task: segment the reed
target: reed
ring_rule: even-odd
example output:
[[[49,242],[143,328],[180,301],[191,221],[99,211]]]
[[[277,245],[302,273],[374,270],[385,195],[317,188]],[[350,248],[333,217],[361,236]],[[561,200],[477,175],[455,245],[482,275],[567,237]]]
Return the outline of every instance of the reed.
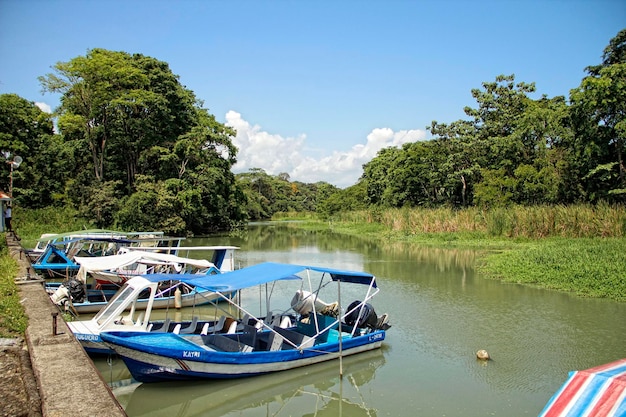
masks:
[[[334,217],[335,221],[347,223],[378,223],[388,230],[409,235],[447,233],[476,233],[494,237],[525,238],[535,239],[550,237],[588,238],[595,237],[626,237],[626,209],[620,205],[598,204],[599,205],[549,206],[515,206],[506,208],[480,209],[475,207],[458,210],[447,208],[401,208],[375,209],[340,213]]]

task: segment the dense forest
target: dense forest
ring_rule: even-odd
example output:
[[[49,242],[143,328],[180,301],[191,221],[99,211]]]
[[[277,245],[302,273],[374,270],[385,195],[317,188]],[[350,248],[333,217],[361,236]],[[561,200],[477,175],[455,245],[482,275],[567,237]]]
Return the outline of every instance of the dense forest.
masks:
[[[23,158],[22,166],[10,172],[11,164],[0,164],[0,189],[12,189],[15,203],[24,208],[72,206],[99,227],[115,227],[127,230],[158,230],[177,235],[199,235],[232,228],[250,220],[265,219],[283,211],[316,212],[325,218],[341,211],[381,207],[501,207],[513,204],[543,205],[605,202],[623,204],[626,200],[626,29],[619,32],[605,48],[600,64],[586,67],[587,76],[566,96],[536,98],[535,84],[516,81],[514,75],[500,75],[471,92],[477,108],[465,107],[466,119],[445,123],[434,121],[428,128],[433,138],[383,150],[365,166],[358,183],[343,190],[324,182],[310,184],[292,181],[287,173],[271,176],[259,168],[235,175],[232,171],[238,151],[231,141],[236,132],[216,120],[166,63],[140,54],[94,49],[67,62],[58,62],[51,73],[38,78],[44,91],[61,95],[60,105],[53,114],[44,113],[34,104],[14,94],[0,94],[0,149],[8,163],[15,154]]]

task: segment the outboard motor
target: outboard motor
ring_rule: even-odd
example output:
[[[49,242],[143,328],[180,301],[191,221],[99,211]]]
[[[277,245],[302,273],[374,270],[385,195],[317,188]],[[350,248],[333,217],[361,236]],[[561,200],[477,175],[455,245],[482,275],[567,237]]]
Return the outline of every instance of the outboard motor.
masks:
[[[73,302],[79,303],[84,302],[85,298],[85,289],[83,285],[80,281],[74,279],[68,280],[67,286],[69,290],[69,293]]]
[[[318,298],[315,294],[304,290],[298,290],[291,301],[291,305],[292,309],[302,316],[306,316],[314,311],[318,313],[337,317],[338,312],[338,302],[330,303],[326,303]]]
[[[66,301],[70,300],[70,296],[69,291],[62,283],[58,288],[50,297],[54,304],[60,306],[65,306]]]
[[[357,307],[362,302],[357,300],[351,303],[348,307],[348,311],[355,309],[347,315],[345,319],[346,324],[352,326],[356,325],[361,328],[366,327],[373,329],[377,329],[386,330],[391,327],[387,322],[388,318],[387,314],[384,314],[380,317],[378,317],[374,309],[370,304],[366,303],[361,307]]]

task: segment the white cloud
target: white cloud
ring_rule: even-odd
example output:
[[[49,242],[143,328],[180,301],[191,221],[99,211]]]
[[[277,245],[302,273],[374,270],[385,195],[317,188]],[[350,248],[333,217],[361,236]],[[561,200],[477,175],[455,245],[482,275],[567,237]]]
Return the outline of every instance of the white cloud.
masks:
[[[405,143],[426,140],[426,132],[422,130],[403,130],[396,132],[389,128],[375,128],[367,137],[365,143],[356,145],[347,151],[333,151],[330,155],[319,158],[308,156],[305,147],[306,135],[302,134],[295,138],[291,137],[285,138],[279,135],[266,132],[258,125],[252,125],[241,117],[241,114],[231,110],[226,115],[226,124],[238,131],[233,143],[238,147],[237,163],[234,167],[234,172],[245,172],[252,168],[261,168],[270,175],[276,175],[285,172],[289,174],[290,179],[308,183],[324,181],[340,187],[347,187],[355,184],[362,173],[362,165],[370,161],[381,149],[392,146],[400,147]]]
[[[35,102],[35,105],[41,110],[46,113],[51,114],[52,112],[51,106],[49,104],[41,102]]]

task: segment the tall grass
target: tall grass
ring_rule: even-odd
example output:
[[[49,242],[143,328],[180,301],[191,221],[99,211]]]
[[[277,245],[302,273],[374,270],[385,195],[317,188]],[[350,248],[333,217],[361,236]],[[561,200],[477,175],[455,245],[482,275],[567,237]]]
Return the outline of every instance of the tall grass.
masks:
[[[4,237],[0,238],[0,338],[9,338],[19,336],[24,334],[28,323],[24,311],[23,307],[20,302],[19,292],[14,280],[18,270],[18,264],[9,254]]]
[[[499,249],[483,251],[478,264],[483,276],[513,282],[535,285],[546,288],[575,293],[581,296],[606,298],[626,302],[626,210],[623,206],[597,205],[515,207],[486,210],[471,208],[460,210],[444,209],[382,209],[341,214],[335,219],[339,222],[333,227],[343,232],[365,235],[367,228],[379,228],[373,235],[377,237],[388,236],[390,240],[402,239],[423,246],[449,245],[453,240],[456,247],[471,247],[481,249]]]
[[[22,239],[22,246],[27,247],[34,247],[40,236],[44,233],[63,233],[77,230],[94,229],[95,226],[79,216],[78,211],[68,207],[61,208],[51,207],[40,209],[23,209],[18,206],[14,208],[12,221],[13,227]]]
[[[623,206],[604,204],[597,205],[551,206],[517,206],[487,210],[474,207],[460,210],[445,208],[426,209],[422,208],[378,209],[340,213],[334,219],[340,222],[353,223],[379,223],[390,230],[411,235],[435,233],[476,233],[494,237],[530,238],[561,237],[575,238],[592,237],[626,237],[626,210]]]

